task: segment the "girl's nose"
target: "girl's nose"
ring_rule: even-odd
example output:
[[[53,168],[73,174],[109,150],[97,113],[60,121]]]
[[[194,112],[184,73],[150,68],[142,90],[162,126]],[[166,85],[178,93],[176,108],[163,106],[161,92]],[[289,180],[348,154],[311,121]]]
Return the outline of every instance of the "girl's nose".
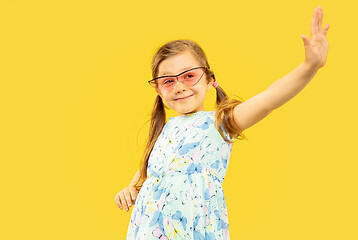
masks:
[[[179,81],[177,81],[174,87],[174,90],[178,91],[179,90],[186,89],[187,88],[185,84],[184,84]]]

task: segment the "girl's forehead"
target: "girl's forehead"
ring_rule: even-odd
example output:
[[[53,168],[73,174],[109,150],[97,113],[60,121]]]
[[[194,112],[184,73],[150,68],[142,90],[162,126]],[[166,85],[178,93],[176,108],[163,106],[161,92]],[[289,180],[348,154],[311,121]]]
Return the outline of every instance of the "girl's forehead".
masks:
[[[167,70],[163,70],[163,72],[159,74],[162,75],[172,75],[177,74],[186,70],[196,67],[197,66],[192,65],[194,66],[189,65],[189,66],[179,69],[178,72],[173,71],[168,69]]]
[[[167,59],[160,63],[159,68],[159,75],[176,74],[178,74],[186,70],[199,66],[199,64],[193,56],[187,55],[181,55],[179,56],[175,56]]]

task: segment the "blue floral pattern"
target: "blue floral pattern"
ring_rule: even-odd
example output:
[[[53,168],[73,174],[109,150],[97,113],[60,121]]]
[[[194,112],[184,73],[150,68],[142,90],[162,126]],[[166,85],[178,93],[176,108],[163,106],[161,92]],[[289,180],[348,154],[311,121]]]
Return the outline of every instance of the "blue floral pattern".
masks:
[[[215,111],[198,111],[193,113],[169,118],[154,146],[148,160],[147,177],[137,197],[129,223],[126,240],[170,240],[174,239],[201,240],[229,240],[229,228],[227,208],[222,185],[227,169],[233,143],[226,143],[214,125]],[[232,140],[224,127],[221,127],[226,138]]]

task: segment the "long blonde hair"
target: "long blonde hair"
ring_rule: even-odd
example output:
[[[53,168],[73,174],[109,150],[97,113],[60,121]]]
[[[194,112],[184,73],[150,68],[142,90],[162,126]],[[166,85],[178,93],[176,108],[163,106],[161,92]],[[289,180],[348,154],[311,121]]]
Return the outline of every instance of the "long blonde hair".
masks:
[[[175,40],[168,42],[159,48],[153,57],[151,66],[152,72],[152,77],[156,78],[158,75],[159,64],[168,58],[189,50],[200,66],[207,66],[205,73],[207,77],[206,81],[210,82],[212,77],[215,81],[215,76],[209,65],[206,55],[200,46],[192,40],[181,39],[179,40]],[[223,89],[219,86],[217,86],[216,91],[217,95],[216,100],[217,109],[216,110],[214,123],[220,134],[226,142],[232,143],[233,141],[226,139],[222,131],[221,126],[223,126],[229,134],[231,138],[236,138],[240,140],[248,140],[234,121],[233,112],[234,107],[243,102],[239,100],[229,98]],[[140,178],[134,186],[139,192],[147,176],[147,169],[149,157],[157,139],[166,123],[166,116],[165,107],[161,97],[157,94],[151,115],[149,133],[140,168]]]

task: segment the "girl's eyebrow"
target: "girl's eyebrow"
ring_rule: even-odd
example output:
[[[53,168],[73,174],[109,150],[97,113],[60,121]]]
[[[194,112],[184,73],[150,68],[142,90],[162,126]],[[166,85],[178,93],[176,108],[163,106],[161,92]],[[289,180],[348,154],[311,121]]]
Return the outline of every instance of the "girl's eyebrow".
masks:
[[[193,68],[195,67],[188,67],[181,69],[181,72],[189,69]],[[166,72],[159,75],[161,76],[169,74],[171,75],[173,73]]]

